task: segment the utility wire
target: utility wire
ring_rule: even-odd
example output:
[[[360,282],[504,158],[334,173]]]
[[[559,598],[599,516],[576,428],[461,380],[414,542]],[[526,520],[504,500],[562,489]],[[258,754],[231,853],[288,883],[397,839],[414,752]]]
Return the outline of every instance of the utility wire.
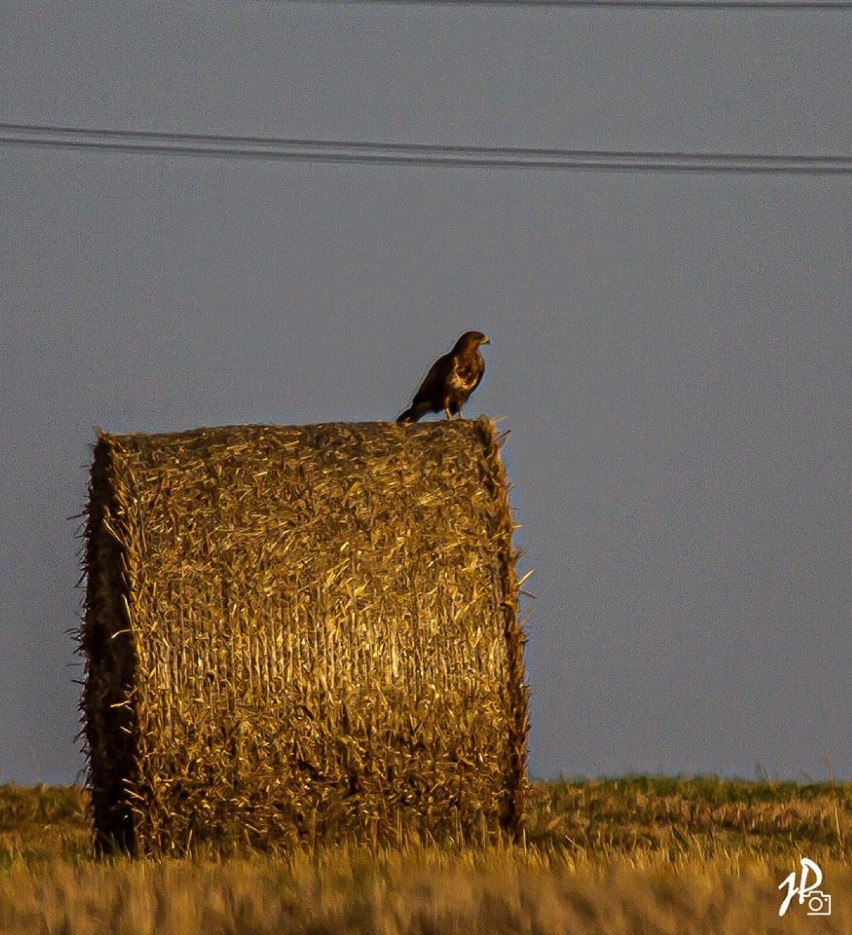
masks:
[[[270,0],[277,4],[326,5],[363,5],[374,4],[408,6],[451,6],[484,7],[493,6],[555,8],[610,7],[667,8],[680,9],[723,10],[742,9],[746,10],[785,9],[802,11],[809,10],[852,10],[851,0]]]
[[[0,144],[19,147],[145,154],[168,154],[203,157],[276,161],[452,167],[484,167],[508,169],[588,170],[816,174],[852,174],[852,156],[765,155],[748,153],[634,151],[476,146],[450,146],[330,140],[249,137],[176,133],[157,133],[4,123],[0,122]]]

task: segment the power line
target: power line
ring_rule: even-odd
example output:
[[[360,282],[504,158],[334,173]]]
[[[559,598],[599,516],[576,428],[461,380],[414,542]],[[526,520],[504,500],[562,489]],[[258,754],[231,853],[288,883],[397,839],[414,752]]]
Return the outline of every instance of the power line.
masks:
[[[452,167],[485,167],[505,169],[578,170],[817,174],[852,174],[852,156],[771,155],[747,153],[591,150],[510,147],[422,145],[418,144],[146,132],[0,123],[0,144],[20,147],[147,154],[278,161]]]
[[[305,5],[361,5],[374,4],[408,6],[455,6],[478,7],[500,6],[513,7],[563,8],[626,7],[659,9],[663,8],[711,10],[731,10],[735,9],[752,10],[772,9],[806,10],[852,10],[851,0],[271,0],[279,4],[287,3]]]

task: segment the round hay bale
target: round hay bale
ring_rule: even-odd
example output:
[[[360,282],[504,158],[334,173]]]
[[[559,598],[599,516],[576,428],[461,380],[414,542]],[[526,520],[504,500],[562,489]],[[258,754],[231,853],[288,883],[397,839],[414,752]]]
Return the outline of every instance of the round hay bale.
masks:
[[[87,662],[82,708],[97,845],[146,854],[180,853],[200,841],[224,847],[268,848],[301,841],[479,841],[519,831],[526,777],[527,701],[507,487],[494,426],[484,419],[405,426],[383,423],[224,427],[161,435],[100,435],[94,451],[85,536],[86,600],[80,643]]]

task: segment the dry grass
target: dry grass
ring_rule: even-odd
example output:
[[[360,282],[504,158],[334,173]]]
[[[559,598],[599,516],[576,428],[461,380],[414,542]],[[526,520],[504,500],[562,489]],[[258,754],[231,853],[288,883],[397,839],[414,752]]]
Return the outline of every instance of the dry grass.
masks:
[[[743,782],[706,777],[689,780],[657,777],[631,777],[620,779],[580,783],[533,784],[528,800],[528,840],[534,847],[563,849],[582,854],[631,854],[648,851],[664,851],[674,859],[683,854],[712,857],[732,853],[765,857],[784,855],[803,847],[837,859],[849,854],[852,843],[852,784],[819,783]]]
[[[250,935],[360,933],[428,935],[491,933],[604,933],[608,935],[798,933],[852,934],[852,786],[632,778],[605,782],[534,784],[525,847],[356,849],[326,846],[295,851],[285,858],[258,857],[236,860],[93,860],[89,846],[84,794],[77,790],[1,790],[0,804],[0,931],[7,935],[155,935]],[[829,919],[811,918],[796,904],[779,920],[779,884],[804,854],[818,861],[825,874],[823,889],[834,897]]]
[[[299,840],[383,843],[492,840],[519,827],[525,781],[527,706],[507,487],[494,426],[486,419],[406,426],[384,423],[228,427],[162,435],[101,435],[95,449],[86,526],[86,617],[80,637],[87,664],[83,709],[96,823],[102,841],[151,855],[178,854],[201,839],[235,850],[273,848]]]
[[[745,935],[752,933],[852,932],[852,871],[847,863],[824,863],[826,886],[834,896],[834,911],[827,925],[794,906],[785,918],[778,919],[778,882],[790,871],[787,862],[686,858],[674,864],[662,857],[637,861],[618,857],[605,862],[543,862],[507,851],[487,851],[473,858],[423,851],[366,853],[336,849],[317,862],[304,857],[285,864],[267,860],[210,864],[175,861],[16,869],[0,875],[0,929],[8,935],[61,932],[65,935],[196,935],[253,935],[362,933],[366,935],[447,935],[590,932],[629,935],[647,933]]]

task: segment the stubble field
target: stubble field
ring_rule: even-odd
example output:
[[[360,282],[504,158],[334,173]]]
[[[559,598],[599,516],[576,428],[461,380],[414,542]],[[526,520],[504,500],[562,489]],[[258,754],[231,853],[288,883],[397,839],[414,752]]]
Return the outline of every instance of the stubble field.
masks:
[[[96,860],[92,857],[84,793],[77,788],[0,788],[0,934],[5,935],[196,935],[258,935],[344,933],[442,935],[446,933],[611,933],[621,935],[712,933],[743,935],[752,933],[852,933],[852,784],[744,783],[709,778],[689,780],[637,777],[605,781],[538,783],[531,788],[525,844],[482,849],[416,848],[389,850],[320,847],[278,856],[250,855],[227,859],[198,855],[186,860]],[[777,914],[783,894],[778,885],[798,867],[801,856],[817,861],[824,874],[821,890],[831,896],[831,916],[811,916],[795,898],[783,919]]]

